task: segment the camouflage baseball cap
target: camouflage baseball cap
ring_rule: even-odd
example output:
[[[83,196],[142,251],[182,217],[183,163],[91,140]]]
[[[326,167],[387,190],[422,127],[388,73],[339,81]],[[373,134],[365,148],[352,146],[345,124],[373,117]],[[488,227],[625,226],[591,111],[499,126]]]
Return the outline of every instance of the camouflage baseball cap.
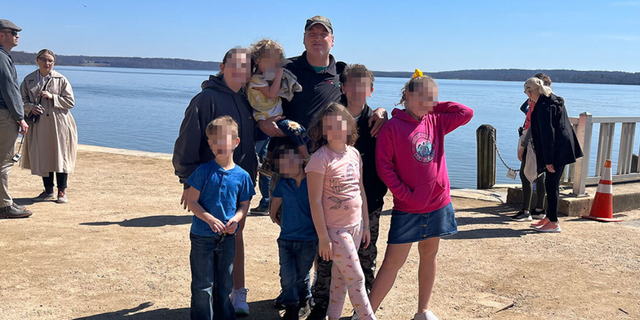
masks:
[[[14,30],[19,32],[23,29],[19,27],[12,22],[8,20],[4,19],[0,19],[0,29],[4,29],[6,28]]]
[[[323,25],[326,29],[328,31],[332,34],[333,34],[333,30],[332,25],[329,19],[323,16],[318,15],[307,19],[305,26],[305,32],[314,25],[319,24]]]

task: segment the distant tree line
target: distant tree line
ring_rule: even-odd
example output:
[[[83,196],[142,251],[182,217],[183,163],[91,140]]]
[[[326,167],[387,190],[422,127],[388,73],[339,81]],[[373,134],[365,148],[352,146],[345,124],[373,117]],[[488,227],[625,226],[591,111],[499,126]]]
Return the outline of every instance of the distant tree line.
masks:
[[[514,69],[493,69],[489,70],[467,70],[436,72],[428,72],[427,74],[436,79],[483,80],[506,81],[524,81],[538,72],[542,72],[550,76],[554,82],[565,83],[621,84],[626,85],[640,85],[640,72],[633,73],[614,71],[587,71],[565,70],[536,70]],[[88,66],[134,68],[167,69],[198,70],[218,70],[220,62],[208,61],[200,61],[184,59],[154,58],[74,56],[57,55],[56,64],[62,66]],[[11,55],[16,64],[34,64],[36,54],[19,51],[12,51]],[[412,76],[413,72],[401,72],[373,71],[375,77],[389,77],[408,78]]]
[[[93,66],[108,67],[131,68],[166,69],[199,70],[219,70],[220,62],[206,61],[200,61],[184,59],[154,58],[126,57],[108,57],[86,56],[76,56],[56,55],[56,65],[61,66]],[[36,54],[17,51],[11,51],[12,58],[16,64],[35,64],[36,60]]]
[[[492,70],[467,70],[436,72],[427,72],[428,75],[436,79],[484,80],[503,81],[517,81],[524,82],[530,77],[540,72],[544,73],[550,76],[553,82],[564,83],[582,83],[605,84],[640,85],[640,72],[633,73],[614,71],[587,71],[565,70],[536,70],[514,69],[496,69]],[[412,76],[414,72],[392,72],[374,71],[375,77],[393,77],[408,78]]]

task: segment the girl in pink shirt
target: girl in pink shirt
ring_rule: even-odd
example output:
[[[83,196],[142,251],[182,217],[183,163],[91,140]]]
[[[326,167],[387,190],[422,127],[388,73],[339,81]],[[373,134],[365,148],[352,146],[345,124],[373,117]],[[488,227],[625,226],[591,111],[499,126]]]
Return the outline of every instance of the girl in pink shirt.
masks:
[[[438,87],[433,79],[416,70],[414,77],[405,84],[400,103],[405,105],[405,109],[396,109],[392,112],[393,118],[384,125],[377,138],[376,157],[377,172],[394,196],[394,203],[385,258],[374,282],[370,295],[371,303],[375,312],[393,285],[399,270],[407,259],[412,243],[417,242],[420,256],[418,310],[413,319],[418,320],[434,320],[438,319],[428,308],[436,276],[436,260],[440,237],[457,233],[457,226],[449,192],[449,183],[444,150],[444,136],[470,121],[474,112],[468,107],[452,102],[438,102]]]
[[[312,216],[319,240],[319,255],[325,261],[333,260],[331,275],[330,301],[327,313],[330,319],[339,319],[342,313],[345,297],[347,292],[358,316],[362,319],[376,319],[368,299],[364,283],[364,276],[357,253],[360,243],[367,247],[370,241],[370,235],[366,197],[362,181],[362,162],[359,153],[353,146],[357,138],[357,127],[354,119],[346,108],[338,103],[332,103],[317,114],[310,127],[309,131],[315,152],[306,167],[309,194]]]

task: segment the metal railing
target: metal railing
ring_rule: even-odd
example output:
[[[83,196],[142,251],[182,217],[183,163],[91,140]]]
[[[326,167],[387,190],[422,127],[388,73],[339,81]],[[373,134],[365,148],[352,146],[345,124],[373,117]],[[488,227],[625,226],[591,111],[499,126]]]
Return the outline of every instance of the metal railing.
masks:
[[[565,180],[573,185],[573,194],[579,196],[586,195],[586,185],[597,185],[599,181],[604,164],[607,159],[612,159],[615,131],[616,124],[622,124],[619,153],[616,165],[616,175],[613,176],[613,182],[640,181],[640,165],[640,161],[636,164],[636,168],[632,168],[632,162],[636,129],[636,124],[640,121],[640,117],[593,117],[590,113],[584,112],[578,117],[570,117],[571,124],[572,123],[578,139],[583,151],[584,156],[569,167],[569,174]],[[596,123],[600,123],[598,146],[596,162],[595,176],[589,176],[589,166],[591,158],[591,150],[593,127]]]

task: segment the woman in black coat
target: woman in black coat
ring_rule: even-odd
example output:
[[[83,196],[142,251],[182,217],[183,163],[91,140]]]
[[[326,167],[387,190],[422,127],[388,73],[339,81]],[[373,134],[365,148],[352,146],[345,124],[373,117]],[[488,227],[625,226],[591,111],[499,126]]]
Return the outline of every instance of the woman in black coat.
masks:
[[[573,163],[583,155],[582,151],[570,121],[562,98],[555,95],[549,87],[544,85],[542,80],[532,77],[525,82],[525,92],[531,101],[535,103],[531,116],[531,133],[536,154],[538,173],[546,173],[545,187],[547,194],[547,217],[534,225],[537,231],[546,232],[561,232],[557,217],[559,198],[559,186],[563,170],[566,165]]]

